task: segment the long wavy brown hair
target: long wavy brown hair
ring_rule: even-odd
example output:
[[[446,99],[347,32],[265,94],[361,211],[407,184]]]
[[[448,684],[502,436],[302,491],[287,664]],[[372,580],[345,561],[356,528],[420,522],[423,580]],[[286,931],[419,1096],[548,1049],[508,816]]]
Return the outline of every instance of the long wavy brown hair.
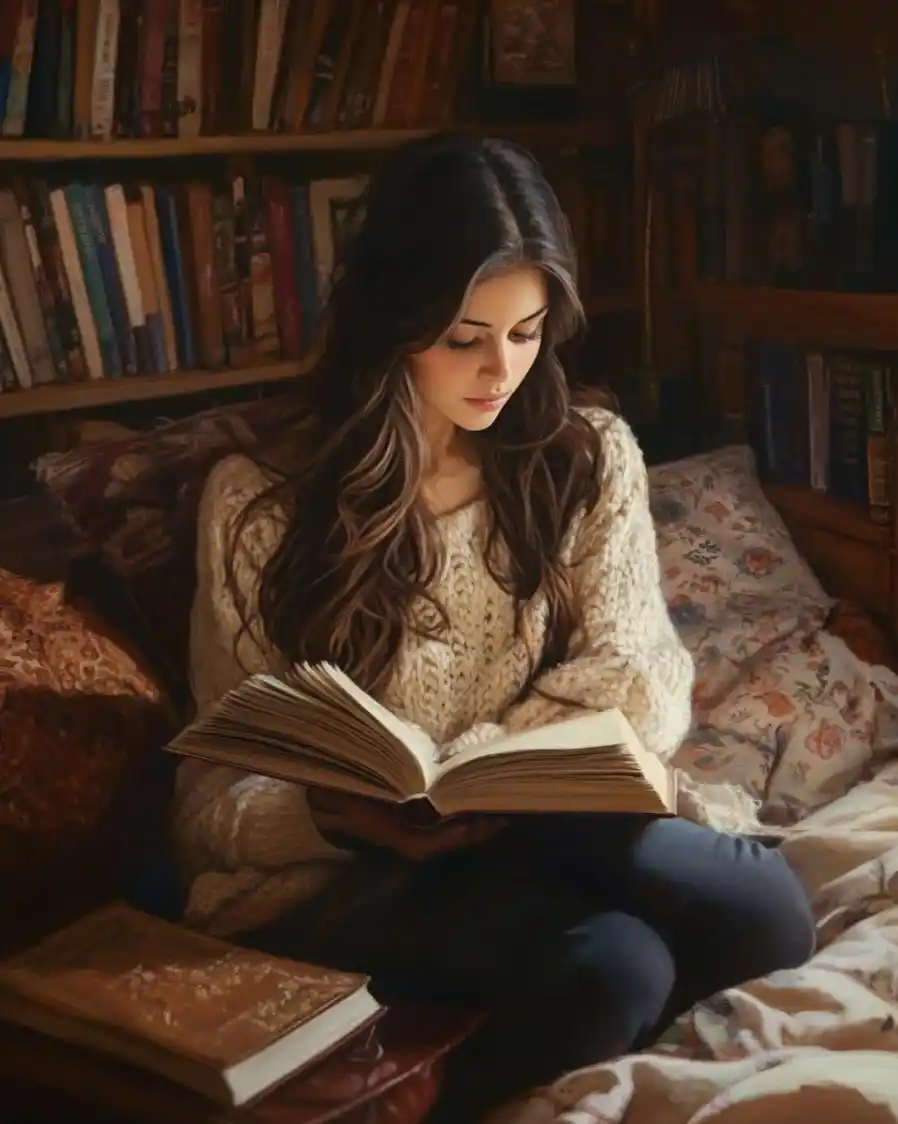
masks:
[[[469,289],[494,272],[525,264],[543,270],[548,282],[549,304],[538,359],[493,426],[475,436],[491,523],[485,560],[495,580],[514,598],[518,613],[541,590],[547,601],[548,639],[531,675],[564,659],[579,619],[561,549],[576,514],[597,503],[602,445],[592,425],[575,409],[556,348],[579,329],[584,319],[575,284],[575,254],[567,221],[537,162],[524,150],[508,141],[445,133],[408,144],[389,159],[370,184],[346,236],[327,307],[323,353],[311,377],[301,380],[297,412],[310,420],[295,432],[292,462],[269,492],[248,507],[234,530],[233,553],[245,528],[267,502],[276,501],[286,512],[286,528],[279,545],[262,571],[255,605],[242,607],[247,621],[256,609],[266,639],[287,661],[332,661],[373,694],[384,688],[407,630],[415,627],[437,638],[446,626],[445,613],[430,591],[443,563],[437,522],[419,496],[428,450],[406,357],[439,341],[460,315]],[[436,609],[429,625],[412,625],[412,602],[422,597]]]

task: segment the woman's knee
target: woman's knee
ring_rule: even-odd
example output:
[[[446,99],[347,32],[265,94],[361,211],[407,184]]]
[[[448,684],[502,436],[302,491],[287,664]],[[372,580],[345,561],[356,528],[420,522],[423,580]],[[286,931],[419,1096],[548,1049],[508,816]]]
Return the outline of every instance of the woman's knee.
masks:
[[[779,851],[765,850],[753,895],[745,900],[744,948],[748,957],[752,959],[751,972],[745,978],[753,978],[781,969],[795,968],[805,963],[814,952],[816,943],[816,927],[808,896],[797,875]]]
[[[658,911],[661,932],[666,932],[664,921],[674,916],[687,947],[681,950],[689,957],[691,945],[719,949],[718,969],[725,987],[778,969],[796,967],[805,962],[815,949],[815,925],[807,895],[797,876],[779,851],[742,836],[720,833],[685,821],[662,821],[646,830],[636,850],[636,863],[643,880],[642,897],[650,918]]]
[[[643,920],[622,912],[609,912],[596,915],[567,933],[560,947],[544,960],[531,981],[531,995],[543,1000],[574,1033],[583,1036],[586,1049],[596,1061],[625,1052],[651,1032],[665,1012],[677,978],[672,954],[662,937]]]

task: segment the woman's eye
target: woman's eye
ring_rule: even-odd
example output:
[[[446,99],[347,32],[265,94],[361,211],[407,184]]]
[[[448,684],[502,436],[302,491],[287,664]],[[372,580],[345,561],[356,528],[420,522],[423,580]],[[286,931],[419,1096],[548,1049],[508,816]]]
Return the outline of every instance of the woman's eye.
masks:
[[[448,339],[445,341],[447,348],[455,350],[463,350],[475,347],[480,341],[475,339],[464,341],[460,340]]]
[[[542,331],[538,331],[533,333],[512,333],[511,337],[515,342],[523,343],[538,342],[542,337]]]

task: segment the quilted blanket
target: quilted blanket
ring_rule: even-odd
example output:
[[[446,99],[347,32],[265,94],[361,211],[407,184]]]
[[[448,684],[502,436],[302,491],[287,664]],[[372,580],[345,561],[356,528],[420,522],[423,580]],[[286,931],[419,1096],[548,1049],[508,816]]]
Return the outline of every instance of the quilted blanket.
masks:
[[[581,1070],[501,1111],[490,1124],[775,1124],[807,1119],[819,1124],[885,1124],[898,1121],[898,762],[895,758],[898,680],[891,672],[865,663],[808,617],[790,632],[759,648],[744,665],[697,700],[697,724],[680,760],[695,776],[740,781],[762,798],[767,818],[784,825],[784,850],[811,893],[818,924],[818,952],[804,967],[775,974],[708,998],[685,1016],[650,1051]]]

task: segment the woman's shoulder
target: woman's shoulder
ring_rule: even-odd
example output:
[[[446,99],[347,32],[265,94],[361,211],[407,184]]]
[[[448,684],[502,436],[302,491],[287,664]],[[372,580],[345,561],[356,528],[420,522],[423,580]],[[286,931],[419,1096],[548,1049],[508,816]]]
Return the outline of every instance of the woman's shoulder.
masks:
[[[592,403],[584,403],[574,406],[575,412],[587,421],[601,435],[611,426],[622,420],[614,411],[603,405]]]
[[[220,460],[213,467],[206,478],[203,494],[204,505],[223,515],[234,509],[240,509],[269,489],[276,482],[273,475],[254,460],[245,454],[231,454]]]
[[[282,534],[285,521],[285,509],[277,494],[277,485],[283,478],[270,467],[244,454],[232,454],[221,460],[210,471],[205,484],[199,512],[200,526],[213,543],[224,544],[231,541],[238,550],[245,547],[252,556],[268,556],[275,548]]]
[[[626,420],[619,414],[604,406],[588,404],[577,407],[577,411],[600,436],[602,447],[602,465],[601,474],[604,487],[618,488],[637,483],[645,476],[645,465],[643,455],[635,435]]]
[[[210,472],[203,488],[201,506],[207,510],[210,516],[225,519],[237,516],[257,499],[276,488],[282,477],[267,465],[243,453],[233,453],[216,463]]]

